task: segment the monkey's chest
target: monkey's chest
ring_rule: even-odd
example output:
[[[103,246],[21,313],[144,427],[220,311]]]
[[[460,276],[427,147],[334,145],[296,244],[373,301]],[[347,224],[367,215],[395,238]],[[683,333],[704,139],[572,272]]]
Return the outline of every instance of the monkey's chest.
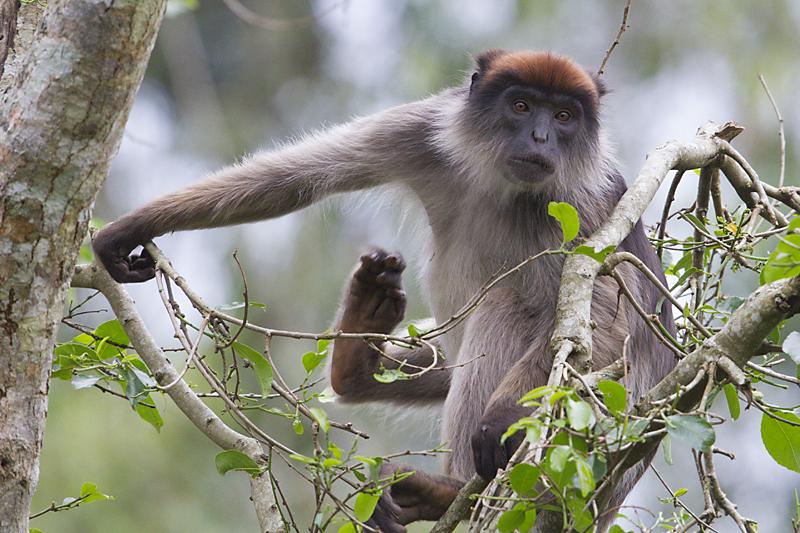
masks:
[[[431,260],[425,275],[431,291],[433,311],[438,322],[442,322],[493,288],[511,288],[518,296],[518,302],[534,312],[543,312],[554,308],[563,262],[562,256],[542,256],[511,272],[528,258],[545,250],[558,248],[561,239],[548,227],[541,227],[537,230],[532,227],[532,222],[526,226],[503,224],[478,218],[473,220],[462,220],[440,232],[434,232]]]

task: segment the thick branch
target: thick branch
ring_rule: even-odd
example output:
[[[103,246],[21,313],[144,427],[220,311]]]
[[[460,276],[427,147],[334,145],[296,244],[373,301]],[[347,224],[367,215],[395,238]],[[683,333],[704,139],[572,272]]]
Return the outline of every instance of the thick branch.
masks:
[[[688,143],[668,142],[649,154],[646,162],[634,182],[621,199],[609,218],[584,244],[599,251],[610,246],[617,247],[629,234],[655,195],[663,180],[670,171],[703,167],[718,157],[721,152],[720,138],[737,127],[728,123],[721,127],[710,123],[702,128],[694,139]],[[590,324],[590,314],[594,281],[602,265],[592,258],[584,255],[574,254],[565,259],[556,311],[557,315],[552,344],[557,347],[563,340],[570,340],[576,347],[571,363],[583,375],[591,370],[591,354],[592,332]]]
[[[717,333],[704,341],[702,345],[677,364],[675,368],[660,382],[647,393],[635,410],[639,413],[645,413],[657,402],[674,394],[678,387],[688,385],[703,366],[724,356],[741,368],[745,367],[748,361],[757,354],[762,342],[777,325],[788,316],[795,314],[800,308],[800,277],[776,281],[755,291],[731,317],[724,327]]]
[[[147,329],[136,308],[133,300],[122,285],[117,284],[101,266],[89,265],[77,269],[72,281],[72,286],[100,290],[109,302],[115,315],[123,326],[131,341],[133,347],[147,365],[158,383],[163,386],[170,385],[165,391],[176,405],[197,428],[218,446],[226,450],[240,450],[261,465],[267,465],[268,459],[260,443],[255,439],[241,434],[227,426],[191,389],[169,362]],[[262,532],[279,532],[284,530],[272,490],[269,471],[259,476],[251,478],[251,494]]]
[[[727,142],[740,133],[743,129],[731,122],[721,126],[710,123],[700,129],[692,141],[685,143],[674,141],[668,142],[649,154],[646,162],[632,185],[623,196],[606,222],[586,241],[586,245],[597,250],[618,246],[632,230],[655,195],[662,182],[671,170],[685,170],[705,167],[720,157],[729,146]],[[592,354],[591,302],[595,280],[603,265],[594,259],[584,255],[574,254],[567,257],[564,264],[556,311],[556,323],[550,345],[554,353],[563,354],[566,346],[570,364],[582,374],[588,374],[592,367]],[[524,442],[510,462],[536,462],[536,457],[541,451],[541,446],[526,446]],[[505,506],[486,506],[480,509],[477,523],[490,524]],[[548,384],[561,384],[564,364],[555,357]],[[503,491],[494,480],[483,493],[492,495],[498,490],[505,495],[508,491]]]

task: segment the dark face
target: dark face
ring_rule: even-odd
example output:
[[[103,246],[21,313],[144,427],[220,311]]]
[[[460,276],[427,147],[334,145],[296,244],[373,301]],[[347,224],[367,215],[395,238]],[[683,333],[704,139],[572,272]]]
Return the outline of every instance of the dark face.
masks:
[[[510,180],[534,186],[545,184],[555,174],[564,155],[582,131],[584,117],[583,108],[577,99],[568,95],[549,94],[534,88],[519,86],[511,86],[501,93],[496,102],[495,111],[500,129],[508,136],[502,158],[505,162],[505,170]]]

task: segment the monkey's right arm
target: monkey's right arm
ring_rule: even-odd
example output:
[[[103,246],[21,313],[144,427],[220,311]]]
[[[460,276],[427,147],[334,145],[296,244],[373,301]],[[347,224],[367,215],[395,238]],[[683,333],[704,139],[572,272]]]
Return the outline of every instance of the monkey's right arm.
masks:
[[[354,402],[385,400],[401,403],[425,403],[444,400],[450,386],[450,370],[442,368],[444,363],[440,359],[438,367],[414,379],[383,383],[376,380],[373,376],[381,372],[381,368],[399,368],[398,360],[417,367],[427,367],[433,360],[431,350],[427,348],[405,349],[385,344],[379,347],[389,358],[373,348],[363,340],[339,338],[335,341],[330,370],[331,385],[343,401]],[[351,333],[391,333],[404,317],[406,301],[401,282],[401,275],[406,265],[399,254],[389,254],[382,250],[376,250],[362,257],[347,287],[337,329]],[[405,370],[411,374],[419,370],[414,367],[409,367]]]
[[[331,194],[368,188],[393,181],[417,179],[414,164],[424,161],[431,148],[425,134],[432,105],[426,101],[419,101],[356,120],[271,152],[261,152],[236,165],[232,165],[185,189],[159,198],[124,216],[97,233],[93,241],[93,247],[98,257],[117,282],[142,282],[154,277],[153,263],[149,256],[128,256],[133,249],[153,238],[169,232],[223,226],[277,217],[300,209]]]

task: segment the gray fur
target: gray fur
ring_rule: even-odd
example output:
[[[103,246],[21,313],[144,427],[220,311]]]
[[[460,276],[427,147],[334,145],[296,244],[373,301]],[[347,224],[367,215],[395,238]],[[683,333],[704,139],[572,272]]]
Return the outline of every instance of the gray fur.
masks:
[[[407,104],[313,135],[275,151],[259,153],[188,188],[155,201],[113,223],[113,231],[136,235],[142,241],[167,232],[226,225],[276,217],[299,209],[332,194],[397,183],[408,188],[424,207],[431,236],[423,258],[425,283],[430,292],[430,303],[437,322],[445,321],[475,294],[492,275],[546,248],[558,248],[561,238],[559,226],[546,212],[549,200],[570,202],[580,212],[583,236],[590,235],[609,214],[625,187],[604,137],[582,139],[579,152],[563,154],[554,180],[546,187],[535,188],[505,179],[495,156],[500,138],[490,138],[466,122],[467,88],[448,89],[419,102]],[[548,348],[563,258],[547,255],[503,282],[462,326],[444,335],[441,342],[449,363],[469,359],[484,352],[488,355],[452,372],[450,389],[444,404],[444,438],[454,450],[446,468],[454,476],[465,480],[474,473],[469,440],[487,406],[501,397],[514,399],[546,380],[552,358]],[[630,334],[629,356],[633,365],[628,386],[637,397],[659,380],[674,363],[668,351],[659,345],[640,318],[618,299],[616,287],[606,279],[598,282],[592,316],[601,327],[595,332],[595,363],[599,367],[620,356],[625,334]],[[622,246],[645,260],[656,272],[661,270],[640,224]],[[650,313],[656,309],[657,294],[638,273],[628,273],[630,287]],[[620,503],[636,479],[621,486],[615,503]],[[668,328],[673,328],[668,304],[661,316]]]

